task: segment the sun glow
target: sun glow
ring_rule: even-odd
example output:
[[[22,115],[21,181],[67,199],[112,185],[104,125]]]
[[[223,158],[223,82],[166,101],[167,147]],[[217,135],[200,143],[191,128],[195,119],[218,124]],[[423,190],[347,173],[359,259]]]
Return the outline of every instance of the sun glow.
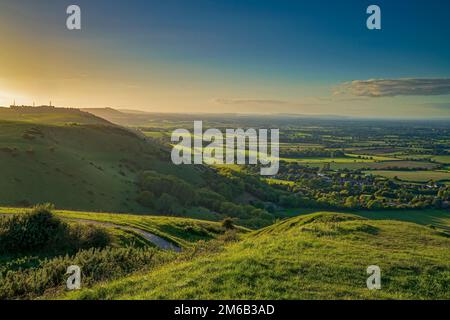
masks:
[[[0,106],[5,106],[3,107],[9,106],[14,104],[19,105],[32,105],[33,103],[32,99],[20,93],[10,91],[0,90]]]

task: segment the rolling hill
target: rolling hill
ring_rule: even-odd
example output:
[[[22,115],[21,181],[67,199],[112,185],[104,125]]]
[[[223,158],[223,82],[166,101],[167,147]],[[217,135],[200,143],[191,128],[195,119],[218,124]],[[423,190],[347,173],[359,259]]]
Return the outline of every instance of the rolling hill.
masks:
[[[243,236],[241,241],[233,241],[223,246],[210,242],[209,250],[192,258],[172,261],[149,272],[144,272],[118,280],[97,285],[92,288],[66,294],[60,297],[67,299],[450,299],[450,268],[448,257],[450,253],[450,240],[448,235],[413,223],[366,219],[359,216],[322,212],[286,220]],[[381,269],[381,290],[368,290],[366,286],[367,275],[366,270],[369,265],[378,265]]]
[[[0,208],[0,299],[29,299],[36,298],[50,292],[64,292],[67,266],[76,264],[83,269],[84,285],[92,285],[98,282],[120,278],[140,270],[148,270],[153,267],[172,261],[189,253],[194,254],[199,243],[223,237],[228,229],[219,223],[182,218],[155,216],[66,211],[56,211],[50,205],[39,205],[32,209]],[[237,227],[232,229],[235,234],[247,233],[247,229]]]
[[[152,142],[137,132],[115,125],[101,118],[79,110],[48,107],[17,107],[15,108],[0,108],[0,170],[2,178],[0,182],[0,205],[11,206],[27,206],[32,204],[50,202],[58,208],[97,211],[130,212],[145,212],[149,211],[136,202],[137,193],[136,176],[142,170],[155,170],[162,173],[170,173],[186,179],[195,179],[196,167],[180,169],[172,165],[161,145]]]

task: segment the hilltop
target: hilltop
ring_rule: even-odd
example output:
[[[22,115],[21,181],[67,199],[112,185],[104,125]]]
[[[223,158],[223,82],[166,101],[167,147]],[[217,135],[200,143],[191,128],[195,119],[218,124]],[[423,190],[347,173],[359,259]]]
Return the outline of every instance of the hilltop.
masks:
[[[93,114],[74,108],[58,108],[51,106],[41,106],[37,107],[23,106],[12,106],[8,108],[0,107],[0,121],[16,121],[32,123],[37,123],[51,125],[61,125],[70,123],[85,124],[97,124],[110,125],[110,122],[100,117],[98,117]]]
[[[243,236],[241,241],[232,242],[224,246],[215,247],[213,242],[206,253],[188,260],[174,261],[154,270],[99,285],[64,296],[70,299],[448,299],[450,280],[448,257],[450,253],[450,240],[447,235],[413,223],[366,219],[359,216],[321,212],[300,217],[292,218]],[[366,288],[367,270],[368,265],[378,265],[382,271],[382,290],[371,291]]]
[[[2,178],[0,182],[0,205],[15,206],[27,206],[32,204],[48,202],[54,203],[58,208],[84,210],[124,212],[142,212],[149,211],[136,202],[137,192],[136,180],[140,170],[153,169],[162,172],[170,172],[182,176],[190,175],[190,167],[183,173],[171,164],[161,145],[154,143],[135,131],[118,126],[91,114],[80,110],[48,107],[16,107],[14,108],[0,108],[0,165]]]

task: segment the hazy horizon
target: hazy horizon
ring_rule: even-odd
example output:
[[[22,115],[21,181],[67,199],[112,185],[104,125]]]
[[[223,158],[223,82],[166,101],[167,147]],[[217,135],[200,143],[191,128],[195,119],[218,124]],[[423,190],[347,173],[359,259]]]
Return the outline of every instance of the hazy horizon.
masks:
[[[194,113],[297,114],[313,116],[332,115],[362,118],[450,118],[450,44],[442,39],[450,39],[450,22],[446,17],[450,4],[437,1],[397,3],[382,0],[377,3],[382,8],[382,30],[370,31],[365,26],[367,4],[355,0],[338,3],[319,2],[306,4],[289,1],[270,1],[256,5],[253,1],[201,1],[188,4],[182,1],[134,1],[132,6],[119,2],[81,0],[77,2],[82,11],[82,31],[70,31],[65,28],[66,10],[71,1],[20,1],[4,0],[0,5],[0,29],[4,50],[0,50],[0,105],[29,105],[52,104],[64,107],[132,109],[149,112],[170,113]],[[405,24],[404,16],[411,17],[411,22]]]

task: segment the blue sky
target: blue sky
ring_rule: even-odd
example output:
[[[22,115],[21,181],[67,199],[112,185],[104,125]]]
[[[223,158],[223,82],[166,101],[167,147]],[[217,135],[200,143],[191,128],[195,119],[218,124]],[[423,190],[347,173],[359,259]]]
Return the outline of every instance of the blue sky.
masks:
[[[146,110],[189,111],[211,111],[215,107],[226,108],[230,111],[311,113],[315,110],[321,113],[339,113],[358,116],[384,116],[388,110],[394,116],[400,116],[408,109],[417,117],[450,115],[450,100],[445,88],[450,77],[450,1],[363,1],[359,0],[333,1],[273,1],[227,0],[153,1],[133,0],[129,1],[83,0],[59,1],[21,1],[3,0],[0,6],[10,28],[16,27],[15,44],[32,39],[36,46],[44,44],[53,47],[52,51],[67,52],[68,59],[74,61],[84,83],[95,80],[99,87],[97,96],[89,92],[89,100],[97,106],[133,107]],[[357,82],[357,90],[342,90],[342,84],[355,80],[383,79],[396,80],[405,78],[420,79],[441,79],[445,81],[430,84],[440,86],[439,94],[427,92],[423,95],[412,94],[416,88],[402,90],[401,94],[376,97],[365,94],[360,85],[377,85],[378,91],[380,83]],[[37,96],[54,96],[64,104],[81,104],[86,107],[86,101],[77,97],[75,89],[49,85],[51,89]],[[65,8],[70,4],[78,4],[82,10],[82,30],[73,32],[65,29]],[[366,28],[366,8],[371,4],[378,4],[382,11],[382,30],[371,31]],[[108,79],[122,79],[129,90],[121,89],[122,96],[117,96],[117,85],[108,84]],[[0,78],[8,87],[8,74],[2,75],[0,70]],[[20,81],[11,86],[14,92],[20,92]],[[59,53],[47,53],[42,50],[42,60]],[[345,97],[335,98],[335,91],[345,91]],[[417,85],[417,82],[402,82],[394,86]],[[68,69],[68,76],[76,78],[76,70]],[[32,89],[34,96],[40,90]],[[60,57],[50,61],[65,60]],[[384,87],[393,82],[383,82]],[[72,83],[75,88],[83,85]],[[99,67],[93,72],[92,65]],[[54,71],[53,78],[60,72]]]

